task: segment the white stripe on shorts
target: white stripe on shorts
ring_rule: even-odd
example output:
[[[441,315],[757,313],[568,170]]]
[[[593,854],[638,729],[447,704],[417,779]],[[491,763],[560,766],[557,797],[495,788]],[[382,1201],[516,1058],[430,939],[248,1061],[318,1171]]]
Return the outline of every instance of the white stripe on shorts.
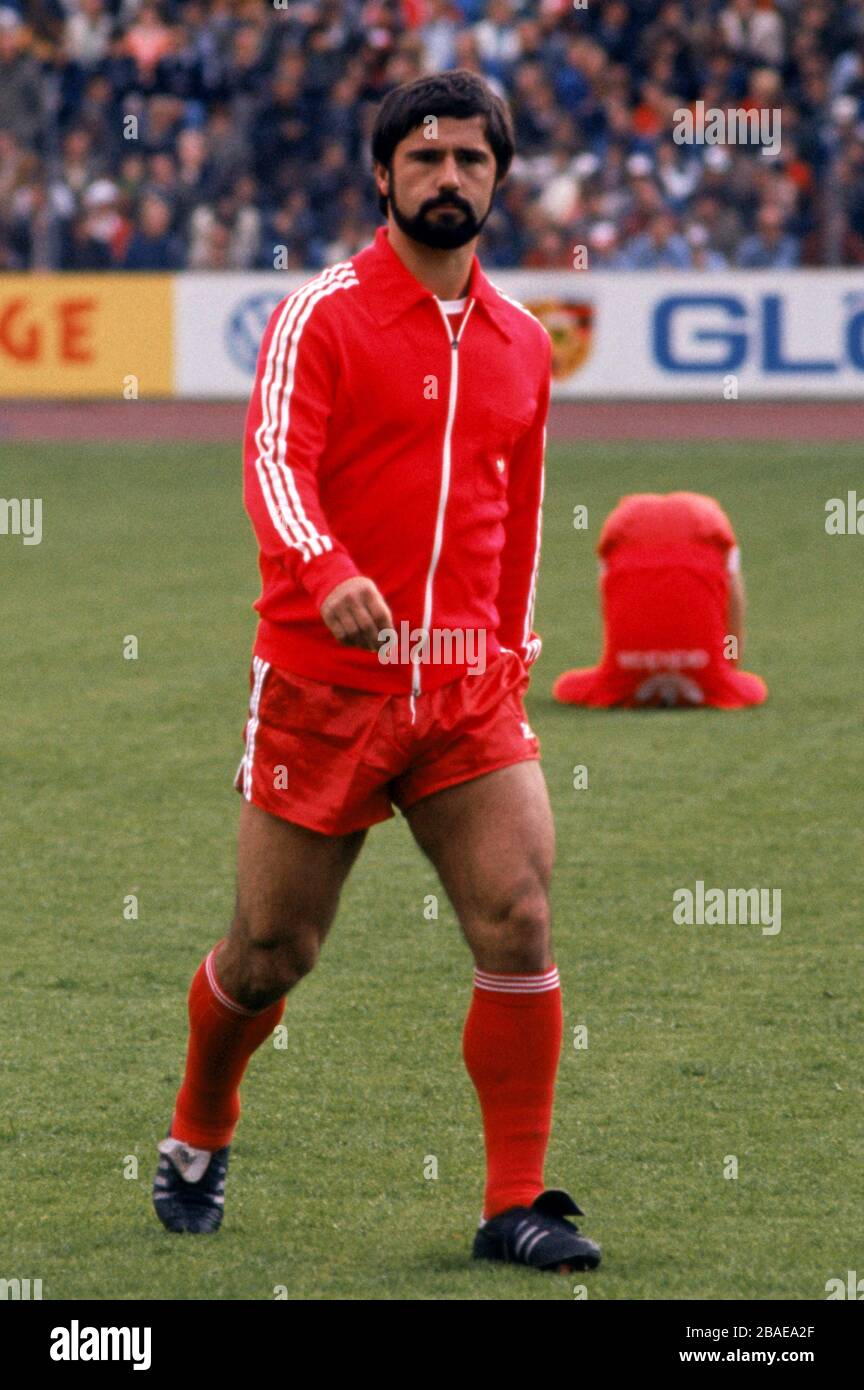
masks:
[[[258,724],[258,714],[261,694],[265,677],[271,665],[257,656],[253,656],[254,681],[250,699],[249,714],[246,729],[246,750],[241,765],[243,772],[243,794],[246,801],[251,801],[252,793],[253,767],[255,752],[255,742]]]

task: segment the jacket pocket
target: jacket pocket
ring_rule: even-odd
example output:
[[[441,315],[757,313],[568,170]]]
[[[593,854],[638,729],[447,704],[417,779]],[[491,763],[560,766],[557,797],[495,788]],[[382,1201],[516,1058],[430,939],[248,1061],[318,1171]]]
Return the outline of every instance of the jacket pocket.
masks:
[[[493,405],[486,405],[480,413],[480,425],[472,457],[472,477],[475,493],[482,498],[498,499],[505,498],[509,481],[511,458],[520,439],[530,427],[533,417],[529,414],[522,416],[504,411]]]

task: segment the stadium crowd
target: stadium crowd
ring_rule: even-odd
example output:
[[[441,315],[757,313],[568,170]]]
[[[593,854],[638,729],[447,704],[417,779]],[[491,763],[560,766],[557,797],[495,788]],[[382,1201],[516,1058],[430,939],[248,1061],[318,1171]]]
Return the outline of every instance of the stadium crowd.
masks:
[[[369,135],[376,105],[392,85],[456,66],[480,72],[511,105],[519,151],[484,231],[484,263],[501,267],[570,268],[576,246],[587,246],[590,268],[761,268],[864,264],[864,5],[858,0],[285,0],[0,0],[0,269],[234,270],[275,266],[313,269],[342,260],[369,242],[380,219],[370,170]],[[704,108],[780,111],[782,140],[776,156],[757,144],[677,144],[673,137],[676,110]]]

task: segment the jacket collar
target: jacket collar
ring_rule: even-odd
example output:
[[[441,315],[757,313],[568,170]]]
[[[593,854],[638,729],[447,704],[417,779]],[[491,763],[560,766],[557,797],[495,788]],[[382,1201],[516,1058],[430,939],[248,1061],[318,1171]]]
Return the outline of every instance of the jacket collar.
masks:
[[[365,253],[368,258],[366,272],[361,281],[373,291],[372,311],[380,324],[386,326],[422,300],[432,300],[436,297],[407,268],[390,245],[387,226],[378,226],[374,241]],[[472,262],[466,300],[475,299],[488,315],[490,320],[509,342],[511,337],[506,320],[506,303],[485,276],[475,253]]]

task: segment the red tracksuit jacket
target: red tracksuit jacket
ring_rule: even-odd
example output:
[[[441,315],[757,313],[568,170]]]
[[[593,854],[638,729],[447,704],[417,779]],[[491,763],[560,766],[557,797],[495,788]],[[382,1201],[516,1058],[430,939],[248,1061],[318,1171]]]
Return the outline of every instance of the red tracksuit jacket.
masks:
[[[549,403],[551,341],[538,319],[490,284],[474,257],[464,311],[454,334],[440,301],[411,274],[393,250],[382,226],[371,246],[308,281],[276,306],[262,341],[245,431],[244,497],[259,543],[263,592],[255,605],[261,617],[254,652],[276,667],[324,682],[370,691],[401,692],[431,690],[466,673],[463,664],[382,664],[376,653],[341,645],[320,617],[320,605],[335,586],[352,575],[372,578],[392,610],[394,629],[484,631],[487,662],[501,649],[514,649],[529,666],[541,649],[532,625],[540,543],[546,417]]]

